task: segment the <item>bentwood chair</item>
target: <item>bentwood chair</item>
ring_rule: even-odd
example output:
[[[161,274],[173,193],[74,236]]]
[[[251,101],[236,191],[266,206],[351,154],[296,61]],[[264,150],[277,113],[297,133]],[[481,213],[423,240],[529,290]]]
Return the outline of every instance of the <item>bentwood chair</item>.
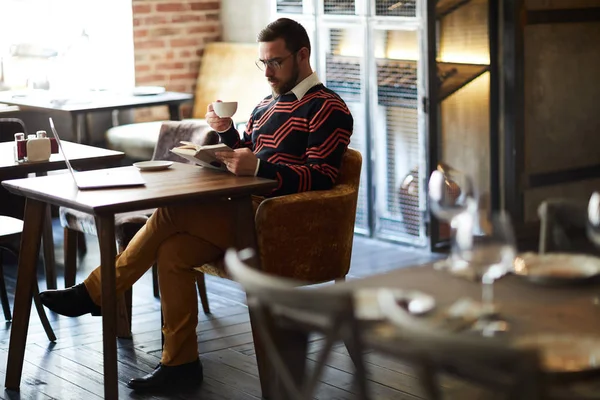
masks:
[[[599,256],[600,252],[588,238],[586,232],[587,210],[587,204],[586,202],[563,198],[551,198],[542,202],[538,208],[538,214],[540,221],[539,254],[554,252],[582,253]]]
[[[22,219],[24,215],[25,198],[23,196],[19,196],[9,193],[5,188],[0,186],[0,214]],[[22,120],[15,118],[0,118],[0,142],[14,141],[14,134],[21,132],[28,134],[25,125]],[[27,176],[25,175],[12,176],[11,179],[23,178]]]
[[[8,321],[12,319],[4,276],[3,263],[3,252],[11,252],[18,260],[19,252],[19,248],[20,236],[23,229],[23,220],[5,216],[0,216],[0,298],[2,305],[5,318]],[[56,337],[46,315],[39,296],[39,287],[36,279],[33,289],[33,298],[35,307],[44,329],[47,336],[50,341],[55,341]]]
[[[362,345],[358,323],[354,315],[354,304],[353,295],[348,292],[332,293],[322,289],[297,288],[301,282],[264,273],[250,266],[247,262],[254,252],[248,249],[238,252],[230,248],[225,255],[226,269],[231,277],[243,286],[246,292],[249,310],[253,319],[253,326],[259,333],[268,358],[277,374],[277,384],[272,381],[271,393],[274,398],[284,398],[294,400],[304,400],[313,399],[329,354],[336,341],[344,341],[355,366],[354,381],[357,399],[367,399],[366,374],[362,351]],[[314,368],[307,372],[305,363],[307,354],[308,336],[310,332],[318,332],[324,335],[325,343],[319,353]]]

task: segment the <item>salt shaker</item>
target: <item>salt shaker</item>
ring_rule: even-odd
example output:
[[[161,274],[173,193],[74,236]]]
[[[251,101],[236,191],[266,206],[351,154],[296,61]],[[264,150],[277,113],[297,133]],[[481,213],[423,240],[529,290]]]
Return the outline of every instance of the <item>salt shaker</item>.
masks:
[[[21,132],[22,133],[16,133],[14,134],[15,142],[15,159],[18,163],[24,161],[26,148],[25,134]]]

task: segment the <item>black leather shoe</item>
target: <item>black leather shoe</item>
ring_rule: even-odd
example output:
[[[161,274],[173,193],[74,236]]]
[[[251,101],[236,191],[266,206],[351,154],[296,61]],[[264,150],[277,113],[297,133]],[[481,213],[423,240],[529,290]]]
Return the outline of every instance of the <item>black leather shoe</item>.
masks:
[[[176,389],[171,385],[178,385],[176,387],[197,385],[201,383],[203,379],[203,368],[200,359],[196,361],[176,366],[166,366],[161,363],[151,373],[139,378],[134,378],[129,381],[127,385],[131,389],[139,391],[164,389],[162,388]]]
[[[89,313],[93,315],[101,315],[101,308],[93,302],[84,284],[82,283],[63,290],[48,290],[40,293],[40,297],[42,304],[52,311],[65,316],[74,317],[80,316]]]

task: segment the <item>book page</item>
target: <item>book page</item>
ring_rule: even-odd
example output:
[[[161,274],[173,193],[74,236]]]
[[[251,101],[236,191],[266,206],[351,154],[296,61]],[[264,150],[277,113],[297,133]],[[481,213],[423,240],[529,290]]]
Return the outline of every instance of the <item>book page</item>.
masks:
[[[208,168],[220,170],[224,171],[228,171],[225,165],[215,157],[215,152],[228,151],[233,151],[231,148],[224,144],[220,144],[203,146],[198,146],[188,142],[182,146],[171,149],[172,152],[198,165]],[[197,146],[197,152],[193,149]]]

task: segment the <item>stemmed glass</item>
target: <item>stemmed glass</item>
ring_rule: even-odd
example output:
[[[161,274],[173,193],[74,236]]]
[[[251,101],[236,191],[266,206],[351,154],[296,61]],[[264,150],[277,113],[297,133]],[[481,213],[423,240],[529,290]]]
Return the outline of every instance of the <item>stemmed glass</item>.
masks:
[[[588,203],[587,216],[587,222],[586,227],[587,235],[590,241],[592,241],[595,245],[600,247],[600,193],[594,192],[591,196]]]
[[[508,329],[505,321],[491,321],[496,315],[493,298],[493,285],[495,280],[503,276],[514,268],[514,261],[516,254],[515,236],[509,216],[506,212],[492,213],[489,225],[489,231],[480,236],[473,235],[475,227],[475,220],[472,214],[466,213],[460,215],[455,219],[456,231],[455,246],[453,250],[453,257],[462,262],[475,278],[481,281],[482,287],[482,302],[478,320],[473,327],[480,330],[485,334],[492,334],[496,331]]]
[[[471,177],[463,172],[452,168],[444,164],[440,164],[437,170],[433,171],[430,177],[428,186],[429,204],[431,212],[442,222],[449,222],[451,231],[450,234],[451,246],[454,247],[455,225],[455,219],[462,213],[467,212],[474,215],[477,211],[477,201],[473,181]],[[453,262],[452,255],[448,258],[434,264],[434,267],[438,269],[452,269],[456,266]]]
[[[591,196],[588,203],[586,228],[587,236],[589,239],[595,246],[600,247],[600,193],[594,192]],[[593,303],[600,306],[600,296],[595,296],[593,299]]]

